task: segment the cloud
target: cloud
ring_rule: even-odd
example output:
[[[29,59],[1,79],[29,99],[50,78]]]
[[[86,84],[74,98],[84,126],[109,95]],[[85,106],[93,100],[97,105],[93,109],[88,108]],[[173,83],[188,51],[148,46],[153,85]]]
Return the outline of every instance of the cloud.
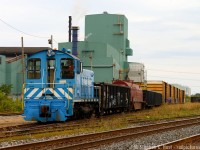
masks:
[[[147,16],[138,14],[134,13],[136,14],[131,14],[131,13],[127,15],[127,17],[129,21],[129,23],[133,24],[136,23],[145,23],[154,22],[158,20],[158,18],[154,16],[150,16],[146,15]]]

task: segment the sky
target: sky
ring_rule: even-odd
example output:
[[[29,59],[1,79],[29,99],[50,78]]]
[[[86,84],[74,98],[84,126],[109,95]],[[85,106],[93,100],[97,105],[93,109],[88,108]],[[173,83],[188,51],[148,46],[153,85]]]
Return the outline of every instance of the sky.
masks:
[[[85,15],[94,14],[100,14],[106,11],[111,14],[124,14],[128,20],[128,38],[130,41],[130,46],[133,50],[133,56],[129,57],[128,61],[143,63],[147,71],[147,80],[162,80],[168,83],[174,83],[190,87],[193,94],[200,93],[200,20],[200,0],[100,0],[57,0],[59,1],[51,0],[0,0],[0,47],[4,47],[21,46],[21,37],[24,37],[24,46],[29,47],[37,47],[41,46],[46,47],[50,47],[48,40],[52,34],[54,39],[53,47],[57,48],[59,42],[68,42],[68,16],[72,16],[72,24],[80,27],[79,35],[79,40],[84,40],[84,20]]]

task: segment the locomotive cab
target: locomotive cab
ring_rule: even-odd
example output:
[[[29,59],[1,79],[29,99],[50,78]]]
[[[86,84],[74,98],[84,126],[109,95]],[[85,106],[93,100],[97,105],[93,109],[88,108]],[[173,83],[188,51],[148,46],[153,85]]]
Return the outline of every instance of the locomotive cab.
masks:
[[[73,116],[73,112],[74,101],[81,100],[82,92],[83,90],[88,89],[89,86],[87,82],[84,86],[87,88],[83,89],[82,80],[86,81],[82,72],[88,72],[82,70],[82,65],[79,58],[65,52],[57,50],[45,50],[34,54],[27,58],[26,69],[27,74],[26,77],[26,82],[24,88],[24,112],[25,120],[29,121],[34,120],[43,122],[52,121],[63,121],[67,120],[71,116]],[[91,83],[90,88],[93,89],[92,84],[93,86],[93,81],[91,78]],[[93,79],[93,73],[94,72],[90,72],[89,75],[92,74]],[[93,94],[91,94],[90,97],[93,98]]]

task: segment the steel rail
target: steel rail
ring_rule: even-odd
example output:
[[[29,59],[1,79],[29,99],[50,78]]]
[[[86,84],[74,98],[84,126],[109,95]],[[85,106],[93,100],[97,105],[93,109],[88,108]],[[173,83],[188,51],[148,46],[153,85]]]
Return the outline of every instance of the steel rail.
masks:
[[[61,139],[51,140],[40,142],[21,145],[14,146],[10,147],[0,148],[6,150],[14,149],[18,150],[19,148],[20,150],[27,149],[46,148],[69,149],[74,149],[81,148],[79,149],[86,148],[95,147],[104,144],[112,143],[113,142],[120,141],[136,137],[149,135],[152,134],[176,129],[190,126],[195,125],[199,125],[200,121],[200,118],[195,118],[197,119],[192,118],[194,119],[185,119],[176,121],[172,121],[163,123],[159,123],[155,124],[147,125],[140,126],[138,127],[115,130],[103,132],[91,134],[77,136],[64,138]]]
[[[200,146],[198,146],[192,145],[192,144],[197,142],[197,140],[199,144],[200,138],[200,134],[196,134],[198,135],[195,135],[188,137],[177,140],[167,143],[162,144],[154,147],[148,148],[147,150],[165,149],[200,149]]]
[[[5,128],[1,130],[0,139],[2,139],[14,137],[20,137],[28,135],[33,135],[45,133],[54,132],[59,132],[68,130],[72,130],[78,128],[88,128],[91,126],[87,126],[87,123],[82,124],[78,123],[69,124],[57,123],[55,124],[48,124],[42,125],[36,124],[32,124],[21,126],[19,126],[24,128],[18,128],[14,126],[11,127],[13,128]],[[99,125],[93,125],[93,127],[99,127]],[[9,130],[10,129],[12,130]]]

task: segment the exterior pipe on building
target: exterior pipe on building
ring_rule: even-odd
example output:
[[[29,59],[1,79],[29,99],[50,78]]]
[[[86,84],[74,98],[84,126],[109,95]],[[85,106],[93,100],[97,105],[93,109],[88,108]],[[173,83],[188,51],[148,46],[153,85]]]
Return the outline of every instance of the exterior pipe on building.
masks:
[[[93,65],[92,67],[96,68],[111,68],[115,66],[111,65]],[[90,65],[85,66],[85,65],[82,67],[91,67]]]

